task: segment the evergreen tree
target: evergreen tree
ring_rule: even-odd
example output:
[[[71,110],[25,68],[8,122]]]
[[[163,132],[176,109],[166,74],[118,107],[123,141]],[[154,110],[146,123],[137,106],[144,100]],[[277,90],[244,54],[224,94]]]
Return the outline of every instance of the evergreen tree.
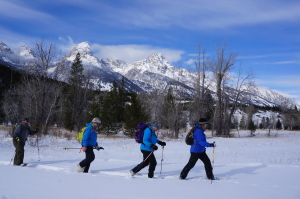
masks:
[[[256,132],[256,127],[252,119],[250,119],[248,125],[248,130],[250,130],[252,136],[254,136],[255,130]]]
[[[123,122],[124,120],[125,102],[126,104],[127,98],[127,94],[124,87],[125,87],[125,84],[124,77],[123,77],[121,82],[119,86],[117,88],[117,97],[116,95],[117,99],[118,111],[119,112],[118,116],[118,120],[119,122]]]
[[[118,101],[119,103],[118,95],[118,91],[116,82],[114,80],[111,90],[105,98],[101,106],[102,108],[100,115],[101,123],[100,129],[100,133],[102,133],[108,136],[111,135],[116,134],[121,130],[122,124],[119,120],[119,114],[124,114],[119,112],[119,108]]]
[[[85,84],[85,77],[83,73],[84,70],[83,65],[81,59],[80,53],[77,53],[77,54],[72,64],[72,66],[70,72],[70,76],[68,81],[69,85],[66,90],[65,111],[64,125],[66,129],[71,130],[77,130],[77,131],[81,129],[85,122],[84,119],[84,111],[87,105],[88,89],[86,85]]]
[[[96,118],[101,118],[102,104],[103,104],[104,96],[104,92],[101,94],[96,94],[93,99],[91,104],[90,105],[88,109],[87,116],[87,121],[91,121],[93,118],[98,117]]]
[[[125,124],[125,129],[124,134],[128,136],[133,137],[138,123],[141,122],[146,122],[148,118],[145,111],[143,109],[140,100],[137,95],[136,93],[132,93],[131,96],[129,103],[126,105],[124,114]]]
[[[279,119],[278,119],[276,123],[276,129],[282,129],[282,124]]]
[[[270,120],[268,116],[266,119],[266,128],[270,128],[269,129],[271,128]]]

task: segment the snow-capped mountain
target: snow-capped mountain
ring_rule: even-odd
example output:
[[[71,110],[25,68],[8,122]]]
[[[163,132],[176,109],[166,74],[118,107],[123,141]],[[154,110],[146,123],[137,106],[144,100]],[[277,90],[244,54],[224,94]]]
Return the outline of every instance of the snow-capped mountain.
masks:
[[[17,49],[16,52],[13,52],[6,44],[1,41],[0,42],[0,63],[6,64],[16,69],[19,69],[23,66],[21,65],[26,65],[26,62],[30,61],[29,60],[34,58],[33,52],[31,49],[24,45]]]
[[[6,44],[1,41],[0,42],[0,55],[3,56],[6,54],[13,54],[13,52]]]
[[[154,90],[164,90],[172,87],[174,91],[182,95],[190,97],[194,95],[194,83],[196,78],[196,74],[192,73],[185,69],[172,66],[161,53],[154,53],[145,59],[138,61],[133,64],[131,64],[121,60],[115,60],[111,58],[104,58],[100,60],[94,56],[90,46],[88,42],[82,42],[74,47],[69,53],[63,56],[62,60],[56,63],[54,68],[49,69],[49,73],[53,73],[57,67],[63,65],[65,70],[59,74],[59,79],[63,81],[68,81],[71,66],[77,54],[80,53],[82,61],[86,74],[91,74],[91,81],[94,89],[109,90],[114,80],[119,84],[124,76],[126,89],[129,91],[142,92],[150,92]],[[260,106],[279,106],[285,103],[291,103],[290,101],[281,95],[269,89],[258,87],[249,92],[243,94],[242,98],[244,98],[243,103],[254,104]],[[23,46],[15,53],[5,44],[0,41],[0,62],[5,63],[12,67],[18,67],[18,63],[14,62],[16,56],[22,57],[25,60],[32,59],[34,58],[32,50],[25,46]],[[205,81],[205,85],[211,92],[213,96],[215,93],[216,85],[214,81],[208,78]]]
[[[24,45],[22,46],[18,49],[17,48],[16,54],[28,60],[28,59],[32,59],[34,58],[34,54],[32,50],[33,49],[31,49],[28,47]]]
[[[13,63],[14,62],[12,62],[14,54],[14,53],[6,44],[1,41],[0,42],[0,63],[8,63],[11,67]]]
[[[92,52],[90,46],[88,42],[84,42],[77,45],[67,54],[63,56],[62,60],[56,63],[56,67],[60,65],[64,65],[64,72],[61,74],[59,79],[62,81],[67,81],[69,77],[71,67],[74,60],[77,54],[80,53],[82,63],[85,70],[85,75],[90,77],[92,86],[94,89],[105,90],[110,90],[110,89],[114,80],[117,84],[121,83],[123,76],[125,83],[125,89],[129,91],[139,92],[144,91],[136,85],[121,74],[114,71],[109,68],[103,68],[98,58],[94,57]],[[49,72],[53,72],[56,68],[51,68],[53,69],[49,69]]]
[[[84,66],[86,66],[88,65],[96,67],[101,68],[101,64],[99,60],[94,56],[93,55],[91,48],[88,42],[82,42],[74,47],[70,52],[63,57],[63,60],[65,60],[72,63],[74,60],[78,52],[79,54],[80,52],[81,59]]]
[[[168,89],[171,85],[175,92],[180,91],[182,95],[188,96],[192,96],[194,92],[192,86],[188,80],[188,76],[192,76],[186,69],[182,69],[176,68],[169,64],[165,58],[159,53],[154,53],[147,58],[143,60],[138,61],[133,64],[130,64],[120,60],[106,59],[102,59],[101,62],[105,68],[110,68],[115,71],[123,75],[129,79],[140,87],[146,92],[150,92],[157,89],[159,90]]]

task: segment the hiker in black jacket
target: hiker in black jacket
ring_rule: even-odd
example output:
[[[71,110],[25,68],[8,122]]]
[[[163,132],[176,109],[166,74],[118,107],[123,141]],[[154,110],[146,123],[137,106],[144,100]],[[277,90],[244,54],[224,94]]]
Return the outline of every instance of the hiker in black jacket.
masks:
[[[31,129],[28,124],[29,124],[29,119],[27,118],[25,118],[22,123],[17,125],[13,133],[13,143],[16,149],[15,151],[14,164],[14,165],[18,166],[22,164],[23,164],[24,154],[25,150],[24,149],[25,143],[27,139],[28,135],[34,135],[39,131],[37,130],[35,131],[31,130]]]

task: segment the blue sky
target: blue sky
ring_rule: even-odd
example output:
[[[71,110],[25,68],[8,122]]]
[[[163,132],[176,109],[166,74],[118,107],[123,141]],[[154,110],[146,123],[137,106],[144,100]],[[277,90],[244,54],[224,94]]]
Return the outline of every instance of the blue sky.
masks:
[[[254,70],[257,85],[271,89],[292,99],[300,104],[300,0],[294,0],[162,0],[67,0],[33,0],[29,1],[13,0],[0,0],[0,39],[10,47],[15,48],[24,44],[31,47],[33,42],[43,38],[50,39],[65,53],[75,45],[82,42],[87,41],[91,44],[95,56],[99,58],[105,58],[109,57],[126,61],[131,63],[145,58],[154,52],[161,52],[172,65],[177,66],[179,62],[183,62],[185,67],[189,67],[197,52],[196,48],[199,43],[206,49],[207,55],[214,55],[216,41],[227,41],[227,49],[234,51],[238,54],[243,71]]]

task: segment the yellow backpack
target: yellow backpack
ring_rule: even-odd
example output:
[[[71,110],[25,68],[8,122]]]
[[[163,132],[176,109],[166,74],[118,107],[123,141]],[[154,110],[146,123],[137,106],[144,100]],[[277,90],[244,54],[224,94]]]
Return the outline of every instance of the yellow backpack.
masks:
[[[79,133],[78,131],[77,140],[78,141],[81,143],[84,135],[84,132],[87,127],[83,127]]]

